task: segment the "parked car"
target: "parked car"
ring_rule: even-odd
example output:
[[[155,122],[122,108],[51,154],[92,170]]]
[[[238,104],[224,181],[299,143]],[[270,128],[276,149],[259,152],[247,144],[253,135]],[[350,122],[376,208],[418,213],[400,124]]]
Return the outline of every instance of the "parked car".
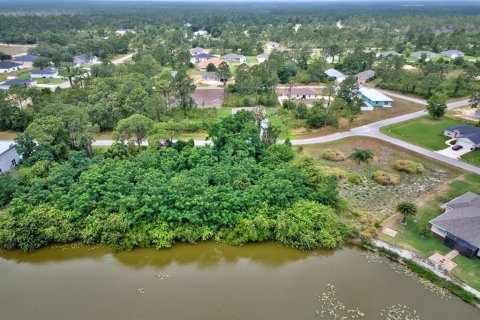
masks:
[[[454,145],[452,148],[452,150],[457,151],[462,149],[464,147],[460,145]]]

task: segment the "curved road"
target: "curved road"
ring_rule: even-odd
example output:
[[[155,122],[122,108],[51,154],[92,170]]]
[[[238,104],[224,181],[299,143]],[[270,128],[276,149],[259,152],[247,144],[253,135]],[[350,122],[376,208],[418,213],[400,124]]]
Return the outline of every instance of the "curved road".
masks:
[[[328,135],[305,139],[299,139],[291,140],[292,145],[302,145],[315,144],[329,142],[356,136],[364,136],[378,139],[409,150],[423,155],[430,158],[467,171],[473,173],[480,175],[480,168],[446,156],[438,153],[383,134],[380,129],[385,126],[425,116],[427,111],[423,110],[383,120],[362,126],[354,128],[349,131],[336,133]],[[410,97],[395,93],[384,91],[385,94],[413,102],[425,105],[428,103],[424,100]],[[448,109],[451,109],[463,106],[468,105],[468,99],[447,104]],[[98,140],[93,143],[94,146],[108,146],[112,144],[114,140]],[[200,146],[211,145],[211,141],[201,140],[195,140],[195,145]]]

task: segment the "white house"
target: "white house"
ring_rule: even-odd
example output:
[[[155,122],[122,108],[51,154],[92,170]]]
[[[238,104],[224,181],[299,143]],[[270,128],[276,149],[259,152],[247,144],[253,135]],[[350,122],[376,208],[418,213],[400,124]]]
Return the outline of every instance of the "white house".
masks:
[[[346,79],[348,77],[336,69],[331,68],[331,69],[326,70],[324,73],[330,78],[334,78],[336,82],[340,83]]]
[[[395,51],[385,51],[377,54],[377,57],[384,58],[391,57],[391,56],[395,57],[399,57],[403,55]]]
[[[280,44],[276,42],[271,41],[267,42],[264,46],[264,48],[266,52],[270,52],[275,49],[279,49],[280,48]]]
[[[224,58],[225,61],[237,62],[242,63],[246,63],[247,61],[247,60],[246,56],[242,55],[234,54],[235,53],[231,53],[224,56]]]
[[[58,70],[53,68],[45,68],[47,69],[42,69],[34,71],[31,71],[30,74],[31,78],[57,78],[59,77],[58,72]]]
[[[435,58],[436,54],[432,52],[428,51],[418,51],[411,53],[411,57],[417,60],[425,56],[425,61],[429,61]]]
[[[208,31],[204,30],[200,30],[193,32],[193,39],[197,39],[205,37],[209,34]]]
[[[202,54],[193,55],[190,60],[190,61],[192,64],[196,64],[202,61],[208,60],[211,59],[217,58],[218,56],[205,53],[200,53]]]
[[[0,61],[0,73],[7,73],[17,71],[23,68],[23,65],[19,63],[7,61]]]
[[[101,62],[99,58],[96,56],[90,56],[82,54],[82,55],[75,56],[73,59],[73,63],[75,67],[79,67],[83,65],[99,64]]]
[[[308,87],[292,87],[289,91],[288,89],[283,91],[281,97],[297,100],[319,100],[324,98],[320,93],[319,89]]]
[[[38,85],[36,84],[38,83],[34,80],[28,79],[20,79],[14,78],[16,79],[10,79],[2,83],[0,83],[0,89],[4,89],[8,90],[11,86],[16,85],[18,85],[24,87],[30,87]]]
[[[452,59],[461,58],[459,57],[464,57],[465,55],[464,53],[458,50],[449,50],[441,52],[441,55],[448,58]]]
[[[269,55],[265,53],[263,53],[258,55],[257,54],[256,58],[259,64],[260,63],[265,62],[267,59],[268,61]]]
[[[9,170],[13,167],[19,164],[20,158],[20,157],[15,148],[10,146],[11,142],[0,141],[0,173],[5,172]]]
[[[203,48],[200,47],[190,48],[190,53],[192,56],[204,53],[209,53]]]
[[[374,109],[374,107],[392,107],[393,100],[385,95],[381,92],[375,89],[364,87],[360,87],[360,92],[362,100],[363,99],[365,106],[360,109],[364,111],[369,111]]]
[[[17,56],[14,58],[15,62],[20,63],[22,64],[24,68],[29,68],[33,67],[33,63],[40,57],[36,55],[28,55],[28,54],[26,55]]]

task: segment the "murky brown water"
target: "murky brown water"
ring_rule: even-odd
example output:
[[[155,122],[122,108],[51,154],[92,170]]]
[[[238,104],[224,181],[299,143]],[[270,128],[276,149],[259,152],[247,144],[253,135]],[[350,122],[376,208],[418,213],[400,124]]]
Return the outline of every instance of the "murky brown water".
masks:
[[[302,252],[270,243],[237,247],[208,242],[195,245],[179,245],[167,250],[142,249],[112,255],[107,248],[96,248],[80,246],[50,247],[28,254],[17,251],[0,252],[0,320],[27,319],[209,319],[323,319],[315,313],[322,308],[314,295],[328,290],[325,284],[332,283],[337,290],[336,298],[348,308],[354,309],[359,308],[366,315],[364,319],[383,319],[379,312],[387,306],[395,304],[406,305],[416,310],[422,320],[435,319],[473,320],[480,319],[480,311],[456,298],[444,300],[407,276],[396,273],[389,265],[369,262],[358,248],[348,247],[335,251]],[[143,294],[136,291],[143,287]]]

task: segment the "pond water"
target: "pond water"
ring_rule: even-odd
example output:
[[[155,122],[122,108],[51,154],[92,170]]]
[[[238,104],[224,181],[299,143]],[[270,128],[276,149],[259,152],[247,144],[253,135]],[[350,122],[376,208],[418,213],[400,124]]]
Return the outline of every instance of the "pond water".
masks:
[[[361,249],[348,246],[335,251],[320,251],[304,252],[279,246],[274,243],[254,244],[241,247],[236,247],[210,242],[194,245],[181,244],[167,250],[143,249],[112,254],[108,248],[73,245],[48,247],[29,254],[14,250],[0,253],[0,318],[5,320],[26,319],[261,319],[330,319],[326,314],[336,305],[344,305],[345,309],[338,308],[334,313],[343,314],[349,319],[355,314],[347,311],[357,309],[366,316],[362,319],[387,319],[385,308],[392,306],[418,315],[410,319],[446,319],[467,320],[480,319],[480,311],[455,297],[443,298],[413,277],[398,270],[390,263],[374,261]],[[327,284],[333,284],[336,294],[319,299],[316,295],[331,290]]]

